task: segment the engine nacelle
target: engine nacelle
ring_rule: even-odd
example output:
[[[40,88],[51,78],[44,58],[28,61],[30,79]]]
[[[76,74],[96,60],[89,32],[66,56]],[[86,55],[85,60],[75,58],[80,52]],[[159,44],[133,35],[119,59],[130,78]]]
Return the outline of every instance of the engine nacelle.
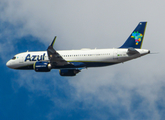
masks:
[[[36,62],[35,64],[34,62],[33,69],[37,72],[49,72],[51,69],[51,64],[48,62]]]
[[[77,69],[62,69],[60,70],[59,71],[59,72],[61,76],[74,76],[81,71]]]

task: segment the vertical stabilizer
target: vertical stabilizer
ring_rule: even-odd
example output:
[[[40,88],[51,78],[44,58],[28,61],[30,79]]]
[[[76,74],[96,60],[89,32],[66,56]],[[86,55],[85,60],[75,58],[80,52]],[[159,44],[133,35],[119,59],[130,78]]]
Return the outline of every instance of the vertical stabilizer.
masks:
[[[147,22],[140,22],[134,30],[126,41],[120,48],[128,48],[132,47],[133,48],[141,48],[142,46],[144,36],[145,32],[145,27],[146,29]]]

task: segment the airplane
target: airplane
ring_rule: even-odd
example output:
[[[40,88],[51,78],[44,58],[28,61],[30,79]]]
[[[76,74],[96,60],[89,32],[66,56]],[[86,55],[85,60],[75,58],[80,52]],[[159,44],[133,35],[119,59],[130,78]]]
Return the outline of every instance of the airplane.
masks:
[[[122,46],[118,48],[106,49],[90,49],[86,48],[78,50],[64,50],[56,51],[53,47],[56,39],[56,35],[55,37],[49,46],[48,45],[47,51],[43,51],[29,52],[29,51],[17,54],[11,59],[6,63],[6,66],[13,69],[24,70],[34,70],[37,72],[50,72],[52,68],[53,69],[59,69],[59,74],[62,76],[75,76],[83,69],[93,67],[100,67],[112,65],[125,62],[142,56],[146,55],[150,53],[150,50],[145,49],[141,49],[144,37],[146,25],[147,25],[147,22],[140,22],[125,42]]]

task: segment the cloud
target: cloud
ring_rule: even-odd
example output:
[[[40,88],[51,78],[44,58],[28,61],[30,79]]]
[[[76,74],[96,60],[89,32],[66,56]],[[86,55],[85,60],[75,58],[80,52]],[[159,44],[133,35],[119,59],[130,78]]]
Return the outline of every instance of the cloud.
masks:
[[[5,22],[6,23],[13,27],[4,28],[1,33],[1,38],[9,37],[11,39],[6,39],[7,42],[0,43],[0,51],[7,51],[6,47],[7,43],[12,43],[15,39],[30,35],[37,38],[46,45],[53,39],[54,35],[58,35],[55,47],[57,49],[79,49],[83,47],[96,48],[108,48],[121,46],[138,23],[140,21],[148,21],[148,25],[143,44],[143,48],[147,48],[154,52],[160,52],[159,54],[146,56],[126,63],[103,68],[99,68],[84,70],[75,77],[71,78],[60,78],[57,71],[53,71],[50,73],[41,74],[32,72],[27,72],[26,76],[23,72],[18,72],[20,76],[18,78],[13,84],[18,84],[19,86],[14,86],[14,89],[21,87],[26,87],[29,91],[36,92],[42,95],[48,96],[53,101],[57,99],[63,102],[54,102],[57,105],[65,107],[68,106],[72,109],[76,108],[76,102],[83,103],[82,109],[89,110],[91,118],[101,118],[110,119],[112,115],[114,119],[163,119],[165,111],[157,106],[165,107],[165,98],[163,94],[165,85],[164,78],[165,78],[164,74],[165,68],[163,51],[164,53],[164,22],[165,18],[164,13],[164,0],[156,1],[141,1],[143,0],[133,1],[128,0],[124,1],[106,1],[108,0],[100,1],[77,1],[73,0],[69,1],[55,1],[51,0],[45,1],[6,0],[5,2],[1,2],[1,10],[2,8],[0,19],[3,27]],[[62,94],[64,95],[68,94],[67,98],[69,101],[65,100],[56,93],[56,86],[58,90],[63,90]],[[53,80],[51,79],[58,77],[63,85],[59,87],[57,79]],[[53,118],[54,112],[50,113],[50,118]],[[15,48],[11,44],[12,51]],[[65,87],[70,87],[71,91]],[[47,83],[47,79],[51,80]]]
[[[98,71],[93,70],[88,73],[83,73],[85,74],[84,76],[79,78],[79,80],[72,80],[71,83],[77,90],[76,99],[84,101],[86,101],[86,106],[93,105],[96,110],[101,106],[108,106],[109,108],[109,112],[115,114],[113,115],[120,116],[125,111],[127,115],[125,119],[143,119],[143,117],[146,119],[159,119],[163,117],[164,115],[160,113],[159,109],[157,107],[157,101],[159,101],[159,99],[164,99],[164,97],[157,94],[161,93],[163,85],[165,84],[161,84],[164,77],[160,79],[155,80],[150,76],[144,78],[145,75],[142,73],[139,74],[143,74],[141,79],[139,76],[133,77],[137,74],[129,71],[122,72],[124,71],[119,69],[118,68],[118,72],[113,72],[115,68],[113,67],[112,66],[113,71],[111,71],[111,73],[105,75],[105,73],[112,68],[108,67],[110,68],[101,69],[100,74],[94,74],[98,72]],[[91,79],[89,79],[89,75],[96,76]],[[164,103],[160,105],[164,106]],[[126,74],[125,73],[125,72],[130,72]],[[118,109],[118,107],[120,108],[122,109]],[[97,101],[96,103],[94,102]]]

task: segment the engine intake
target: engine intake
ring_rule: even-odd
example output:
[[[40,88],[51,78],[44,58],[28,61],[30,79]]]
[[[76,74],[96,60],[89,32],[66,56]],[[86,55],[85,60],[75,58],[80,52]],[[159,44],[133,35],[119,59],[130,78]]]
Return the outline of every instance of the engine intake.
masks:
[[[33,69],[37,72],[49,72],[51,69],[51,64],[48,62],[36,62],[35,64],[34,62]]]

